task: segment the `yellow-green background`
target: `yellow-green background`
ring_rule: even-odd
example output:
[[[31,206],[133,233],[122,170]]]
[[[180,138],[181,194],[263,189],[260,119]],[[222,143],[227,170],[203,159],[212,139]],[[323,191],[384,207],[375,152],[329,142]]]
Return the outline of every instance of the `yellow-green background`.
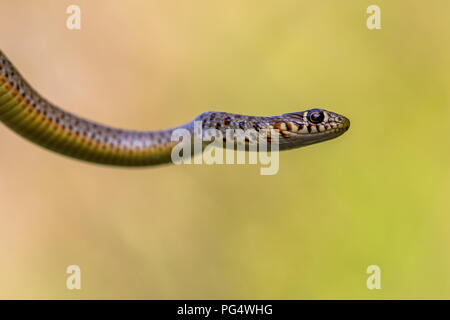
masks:
[[[203,111],[214,110],[260,115],[275,115],[321,105],[351,118],[350,131],[336,140],[280,154],[280,170],[276,176],[260,176],[258,166],[169,166],[133,170],[109,168],[80,162],[44,151],[0,125],[0,298],[158,298],[266,298],[270,299],[365,298],[450,298],[450,155],[449,130],[450,44],[449,1],[246,1],[238,0],[216,1],[98,1],[14,1],[0,0],[1,49],[36,89],[55,103],[75,113],[110,125],[138,129],[160,129],[187,122]],[[65,286],[67,265],[78,264],[82,272],[82,291],[68,291]],[[66,7],[72,3],[81,6],[82,28],[79,32],[66,29]],[[371,31],[366,28],[366,8],[372,4],[380,5],[382,29]],[[366,289],[366,268],[373,263],[381,267],[381,290]]]

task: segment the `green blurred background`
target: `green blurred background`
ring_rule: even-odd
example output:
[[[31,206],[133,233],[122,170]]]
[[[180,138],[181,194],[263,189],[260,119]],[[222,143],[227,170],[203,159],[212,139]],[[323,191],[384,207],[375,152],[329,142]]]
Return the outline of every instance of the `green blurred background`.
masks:
[[[397,298],[450,298],[450,155],[449,134],[450,42],[449,1],[239,1],[174,1],[65,0],[11,1],[1,0],[1,48],[31,84],[50,100],[79,115],[111,125],[137,129],[161,129],[185,123],[203,111],[214,110],[259,115],[275,115],[320,106],[348,116],[352,123],[350,131],[336,140],[280,154],[279,174],[261,177],[258,165],[168,166],[145,169],[118,169],[83,163],[42,150],[0,125],[0,138],[0,298],[48,298],[81,299],[100,298],[177,299],[262,298],[266,299]],[[81,266],[82,290],[66,290],[66,266],[73,264]],[[79,32],[66,29],[66,8],[73,3],[81,7],[82,24]],[[366,289],[366,268],[373,263],[381,268],[381,290]],[[380,5],[382,30],[368,30],[366,8],[372,4]]]

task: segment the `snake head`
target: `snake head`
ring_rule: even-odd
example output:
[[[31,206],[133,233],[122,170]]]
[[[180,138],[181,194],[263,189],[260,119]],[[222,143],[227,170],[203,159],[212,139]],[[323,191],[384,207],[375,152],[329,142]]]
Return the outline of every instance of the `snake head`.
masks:
[[[350,126],[350,120],[344,116],[333,112],[322,109],[315,108],[309,110],[291,113],[288,113],[281,115],[273,126],[273,128],[279,130],[280,136],[279,142],[280,150],[284,150],[328,140],[340,136],[348,130]]]

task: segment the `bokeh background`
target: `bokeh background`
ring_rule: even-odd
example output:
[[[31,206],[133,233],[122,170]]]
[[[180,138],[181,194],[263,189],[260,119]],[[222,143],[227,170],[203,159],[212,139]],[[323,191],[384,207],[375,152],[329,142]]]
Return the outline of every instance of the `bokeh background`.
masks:
[[[79,115],[115,126],[136,129],[161,129],[185,123],[203,111],[214,110],[259,115],[274,115],[321,106],[350,117],[352,124],[349,132],[335,140],[280,154],[280,171],[275,176],[261,176],[256,165],[171,166],[143,169],[119,169],[83,163],[43,150],[0,125],[0,298],[117,299],[244,299],[339,299],[450,298],[450,151],[449,134],[450,42],[449,1],[288,1],[234,0],[220,1],[18,0],[1,0],[0,23],[2,49],[31,84],[49,100]],[[73,263],[82,267],[82,290],[66,290],[66,268]],[[73,3],[81,6],[81,31],[66,29],[66,8]],[[381,268],[381,290],[366,289],[366,268],[373,263]],[[366,8],[372,4],[380,5],[382,30],[368,30]]]

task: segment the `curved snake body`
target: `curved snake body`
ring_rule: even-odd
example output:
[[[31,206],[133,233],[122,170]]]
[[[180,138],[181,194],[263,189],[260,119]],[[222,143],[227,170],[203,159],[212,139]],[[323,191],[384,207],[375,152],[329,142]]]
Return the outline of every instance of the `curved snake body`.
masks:
[[[0,50],[0,121],[16,132],[34,143],[64,155],[96,163],[123,166],[145,166],[171,162],[171,150],[178,142],[171,139],[173,131],[177,129],[185,129],[194,134],[194,121],[201,123],[203,130],[213,128],[222,132],[224,136],[227,129],[254,129],[258,131],[265,129],[274,129],[279,135],[279,142],[280,150],[291,149],[335,138],[345,132],[349,127],[350,123],[348,119],[338,114],[320,109],[309,110],[285,114],[280,116],[264,117],[249,116],[213,111],[203,113],[187,124],[172,129],[157,131],[140,131],[117,129],[84,119],[57,107],[44,98],[29,85],[3,53]],[[320,123],[312,121],[310,117],[312,111],[321,115]]]

